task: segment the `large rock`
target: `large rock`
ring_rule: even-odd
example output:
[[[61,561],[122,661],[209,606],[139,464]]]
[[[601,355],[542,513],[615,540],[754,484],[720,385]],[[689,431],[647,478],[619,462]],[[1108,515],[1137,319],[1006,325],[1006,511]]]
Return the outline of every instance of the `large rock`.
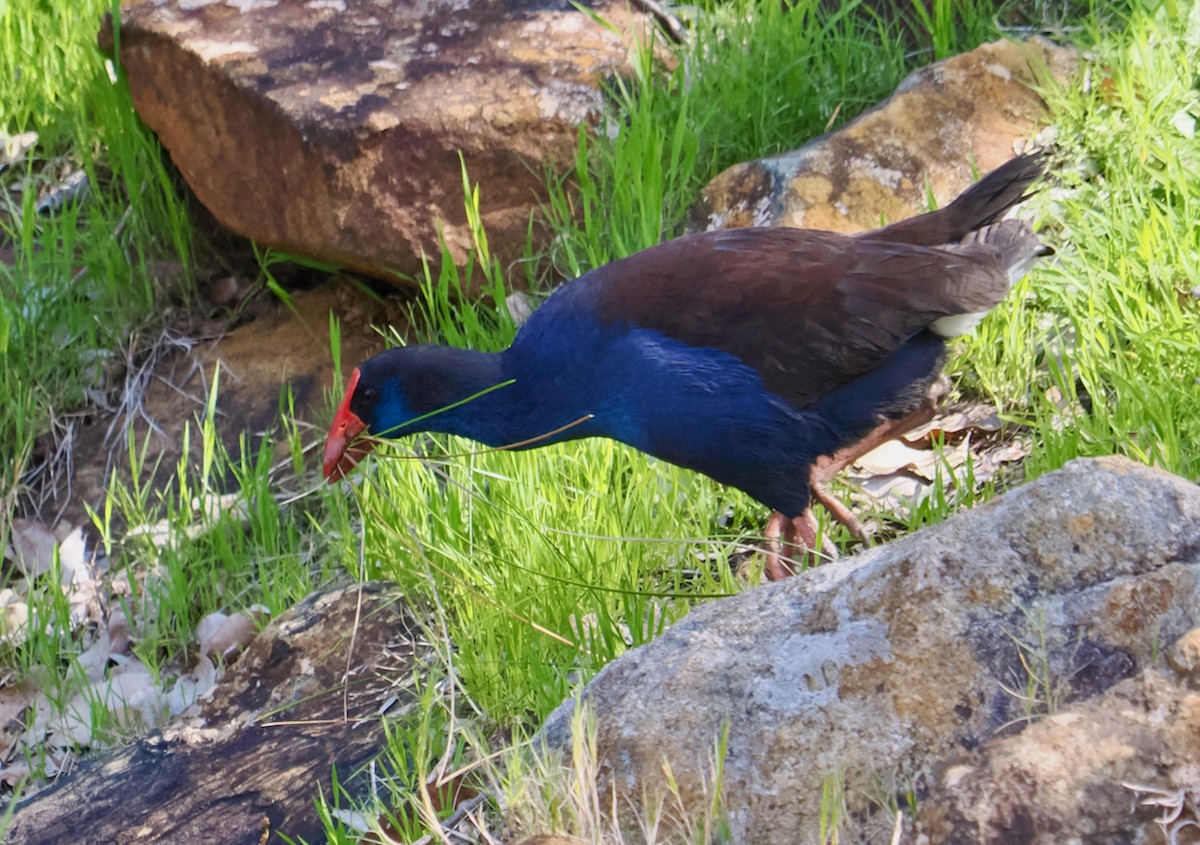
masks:
[[[636,809],[660,787],[665,759],[688,802],[702,804],[715,738],[729,725],[724,781],[733,841],[777,845],[816,842],[823,785],[844,776],[853,820],[843,831],[852,842],[855,825],[888,841],[892,825],[865,796],[912,791],[920,800],[934,765],[994,737],[1016,733],[1040,712],[1094,696],[1160,662],[1165,647],[1200,621],[1200,487],[1120,458],[1077,461],[986,505],[883,547],[699,609],[651,643],[608,665],[584,691],[596,719],[602,796],[615,791],[616,805]],[[551,748],[570,749],[572,703],[552,713],[542,733]]]
[[[942,845],[1007,845],[1014,842],[1049,845],[1072,841],[1100,845],[1134,845],[1165,842],[1197,842],[1200,819],[1195,808],[1200,806],[1200,696],[1175,673],[1149,669],[1093,699],[1055,713],[1014,736],[997,739],[940,766],[927,797],[919,803],[915,831],[927,842]]]
[[[878,227],[883,220],[894,222],[928,210],[929,193],[942,205],[962,192],[974,179],[973,169],[984,173],[1011,159],[1045,118],[1045,105],[1034,86],[1040,81],[1067,79],[1075,66],[1076,52],[1039,39],[1028,42],[999,41],[914,72],[888,100],[837,131],[789,152],[732,166],[708,184],[691,214],[693,229],[713,229],[746,226],[790,226],[852,233]]]
[[[483,220],[494,252],[515,259],[525,241],[530,212],[542,198],[542,162],[569,160],[575,149],[576,127],[602,106],[601,80],[626,70],[632,33],[643,30],[642,18],[617,0],[583,3],[616,27],[608,29],[566,0],[402,0],[392,3],[351,0],[131,0],[121,6],[120,57],[139,115],[158,135],[191,188],[222,225],[264,244],[397,280],[392,272],[417,273],[422,253],[439,254],[438,226],[459,259],[470,244],[464,209],[460,152],[473,180],[482,185]]]

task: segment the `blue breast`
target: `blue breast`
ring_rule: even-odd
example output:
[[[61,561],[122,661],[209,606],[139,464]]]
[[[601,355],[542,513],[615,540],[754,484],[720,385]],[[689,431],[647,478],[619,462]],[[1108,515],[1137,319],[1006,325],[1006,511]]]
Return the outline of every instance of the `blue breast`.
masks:
[[[628,322],[598,320],[590,308],[586,288],[564,289],[545,303],[522,329],[509,353],[510,368],[521,394],[512,397],[528,408],[537,408],[544,431],[591,413],[594,418],[553,439],[562,440],[588,436],[606,436],[745,491],[764,504],[797,517],[809,502],[808,470],[814,460],[864,436],[923,379],[938,369],[943,348],[941,340],[926,331],[918,334],[879,367],[800,409],[765,388],[761,374],[732,354],[717,349],[695,347]]]

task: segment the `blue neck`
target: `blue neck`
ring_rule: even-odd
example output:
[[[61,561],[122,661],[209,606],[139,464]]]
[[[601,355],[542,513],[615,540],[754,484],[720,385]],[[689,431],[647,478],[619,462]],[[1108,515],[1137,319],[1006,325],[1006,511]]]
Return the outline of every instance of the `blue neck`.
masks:
[[[456,349],[436,375],[461,403],[397,432],[398,436],[423,430],[459,435],[493,447],[508,446],[523,449],[596,434],[586,417],[593,412],[582,405],[573,385],[557,383],[539,368],[521,367],[510,351],[491,353]]]

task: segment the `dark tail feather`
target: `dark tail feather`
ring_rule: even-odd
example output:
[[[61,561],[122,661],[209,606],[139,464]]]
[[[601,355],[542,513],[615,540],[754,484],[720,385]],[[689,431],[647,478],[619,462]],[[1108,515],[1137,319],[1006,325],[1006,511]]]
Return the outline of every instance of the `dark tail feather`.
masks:
[[[985,176],[944,208],[898,222],[862,235],[870,239],[924,246],[937,246],[959,243],[972,232],[997,220],[1012,207],[1030,196],[1027,189],[1042,176],[1046,165],[1046,157],[1041,151],[1014,158]]]

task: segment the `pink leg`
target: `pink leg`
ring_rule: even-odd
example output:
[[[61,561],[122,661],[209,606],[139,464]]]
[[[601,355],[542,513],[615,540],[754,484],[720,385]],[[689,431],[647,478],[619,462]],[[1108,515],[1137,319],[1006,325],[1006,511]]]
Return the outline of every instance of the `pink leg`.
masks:
[[[812,499],[824,506],[831,516],[847,528],[855,538],[862,542],[866,543],[870,540],[865,528],[846,504],[838,499],[822,484],[815,482],[811,485]]]
[[[832,455],[819,457],[814,463],[812,473],[813,483],[827,483],[839,472],[863,455],[887,441],[895,438],[930,421],[935,414],[936,406],[933,400],[927,397],[922,405],[902,418],[883,422],[860,440],[840,449]]]
[[[764,573],[769,581],[779,581],[791,576],[794,572],[791,567],[782,558],[781,538],[790,521],[781,511],[773,511],[764,530],[766,541],[764,552]]]
[[[860,457],[883,443],[929,422],[935,414],[940,392],[930,391],[919,407],[900,419],[885,421],[860,440],[814,462],[810,475],[812,498],[825,507],[832,517],[842,524],[860,541],[868,542],[867,532],[849,507],[829,493],[825,486],[842,470]],[[820,554],[836,558],[836,549],[825,539],[817,549],[817,522],[810,508],[801,515],[790,520],[781,512],[773,511],[765,529],[764,571],[770,581],[782,580],[794,574],[796,561],[815,563]]]
[[[931,396],[926,396],[922,405],[902,418],[883,422],[862,439],[828,456],[819,457],[814,463],[810,476],[813,499],[823,505],[837,521],[843,524],[856,539],[867,543],[868,537],[866,530],[848,507],[829,493],[825,486],[830,481],[842,470],[863,455],[882,444],[924,424],[933,418],[936,410],[936,400]]]
[[[764,532],[767,541],[764,551],[764,571],[769,581],[778,581],[795,575],[795,564],[815,565],[821,556],[836,558],[837,552],[826,540],[818,544],[816,517],[809,508],[800,516],[791,520],[778,510],[772,513]]]

